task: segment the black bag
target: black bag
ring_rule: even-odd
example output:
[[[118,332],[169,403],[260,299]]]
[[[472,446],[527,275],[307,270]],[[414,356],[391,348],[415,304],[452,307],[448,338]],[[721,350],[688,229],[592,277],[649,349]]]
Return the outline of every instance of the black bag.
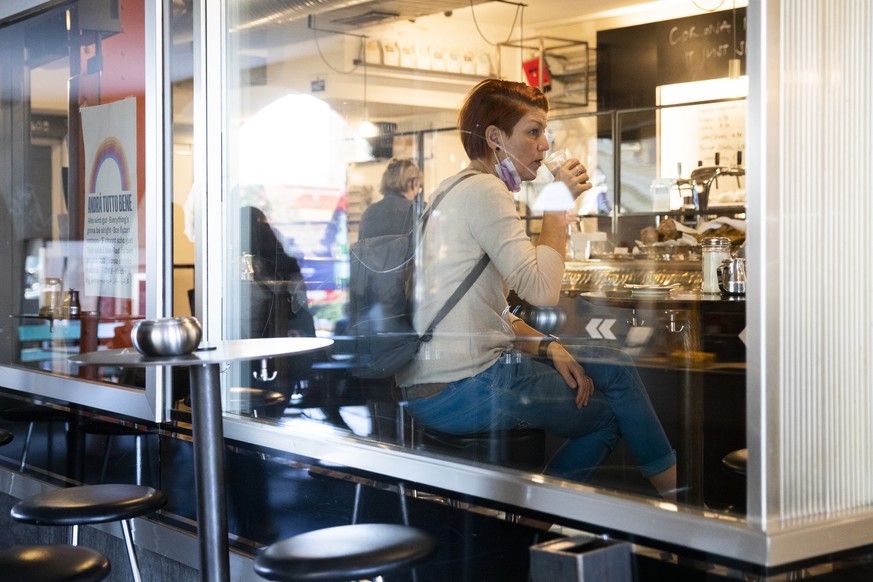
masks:
[[[419,220],[418,226],[409,233],[376,237],[359,240],[350,247],[350,335],[354,336],[354,363],[352,374],[361,378],[388,378],[413,359],[422,343],[430,340],[435,327],[472,285],[487,265],[489,258],[485,254],[436,316],[424,335],[418,336],[411,322],[410,295],[414,264],[415,242],[423,231],[431,212],[455,185],[474,174],[470,173],[462,176],[444,191],[437,195]]]

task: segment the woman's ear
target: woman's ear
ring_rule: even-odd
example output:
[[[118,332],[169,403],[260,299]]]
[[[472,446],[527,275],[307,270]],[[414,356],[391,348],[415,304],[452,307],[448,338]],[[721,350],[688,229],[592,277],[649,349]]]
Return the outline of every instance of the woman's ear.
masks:
[[[489,125],[486,129],[484,133],[486,140],[486,142],[491,149],[495,151],[500,151],[502,142],[501,130],[496,125]]]

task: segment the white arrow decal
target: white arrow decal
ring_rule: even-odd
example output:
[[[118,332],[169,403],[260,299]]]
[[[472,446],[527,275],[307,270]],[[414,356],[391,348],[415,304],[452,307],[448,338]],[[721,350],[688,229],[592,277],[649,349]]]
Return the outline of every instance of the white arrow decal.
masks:
[[[585,329],[592,338],[597,339],[604,339],[615,340],[616,336],[612,333],[611,328],[616,320],[614,319],[610,319],[592,318]]]
[[[611,328],[615,321],[615,319],[604,319],[602,325],[598,326],[598,331],[602,334],[603,338],[611,340],[615,340],[616,336],[611,332]]]
[[[597,339],[601,339],[602,337],[597,328],[603,320],[599,318],[593,318],[590,322],[585,328],[591,337]]]

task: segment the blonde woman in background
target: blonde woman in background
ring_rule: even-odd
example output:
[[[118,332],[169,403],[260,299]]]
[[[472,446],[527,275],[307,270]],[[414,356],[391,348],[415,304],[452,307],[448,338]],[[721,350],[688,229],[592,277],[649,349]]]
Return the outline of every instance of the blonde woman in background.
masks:
[[[410,232],[418,215],[416,211],[416,197],[422,188],[422,172],[411,159],[391,159],[383,174],[381,184],[382,199],[369,206],[362,215],[359,230],[359,239],[394,234],[402,234]]]

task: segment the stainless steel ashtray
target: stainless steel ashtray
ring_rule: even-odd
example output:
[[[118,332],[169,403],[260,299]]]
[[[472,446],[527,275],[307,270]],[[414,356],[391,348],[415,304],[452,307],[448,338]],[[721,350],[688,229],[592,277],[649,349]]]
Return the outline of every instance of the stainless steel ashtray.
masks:
[[[199,321],[194,317],[174,317],[148,320],[140,320],[135,323],[131,331],[131,339],[133,344],[140,353],[149,356],[174,356],[192,353],[199,346],[202,336],[202,329]]]

